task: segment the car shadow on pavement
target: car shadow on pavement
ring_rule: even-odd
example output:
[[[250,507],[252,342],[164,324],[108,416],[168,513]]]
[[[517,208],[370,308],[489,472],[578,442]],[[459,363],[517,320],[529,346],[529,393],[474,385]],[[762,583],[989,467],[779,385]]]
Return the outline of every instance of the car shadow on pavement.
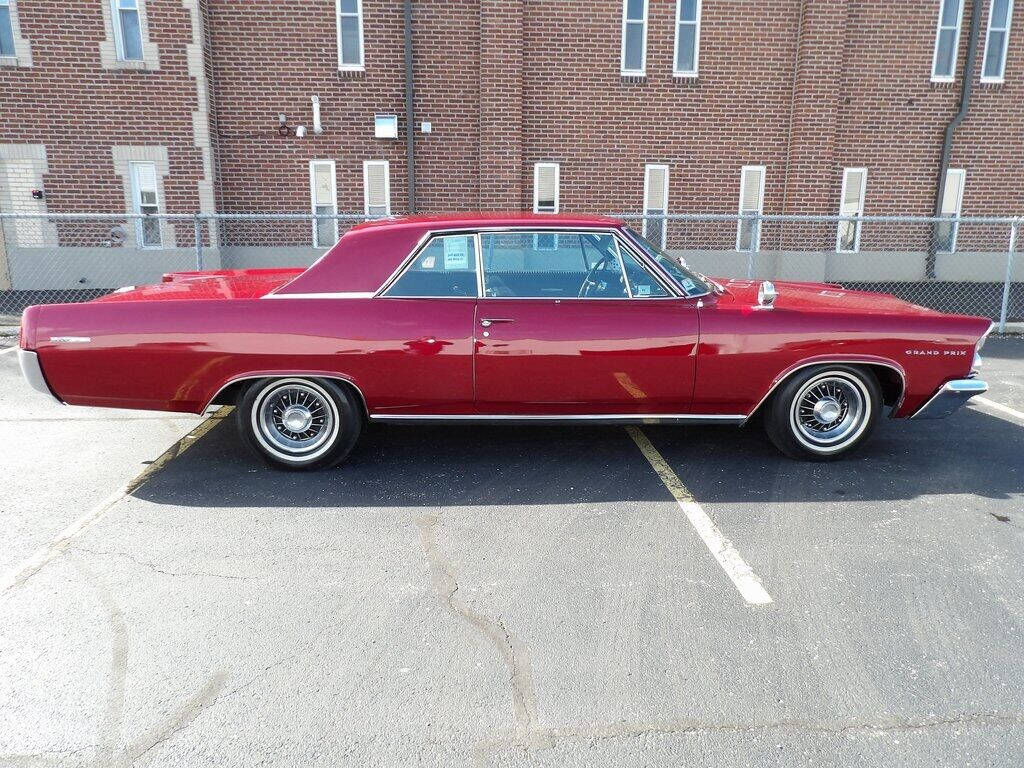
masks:
[[[452,507],[476,505],[549,505],[632,501],[665,501],[671,497],[625,430],[620,427],[369,426],[347,462],[332,470],[292,473],[269,467],[245,449],[235,431],[234,419],[227,418],[133,493],[138,498],[161,504],[210,507]],[[924,422],[882,420],[875,434],[856,455],[828,463],[794,461],[777,452],[757,423],[744,428],[647,426],[642,429],[700,502],[860,501],[908,499],[941,494],[965,494],[1001,499],[1024,493],[1024,428],[974,409],[964,409],[947,420]]]

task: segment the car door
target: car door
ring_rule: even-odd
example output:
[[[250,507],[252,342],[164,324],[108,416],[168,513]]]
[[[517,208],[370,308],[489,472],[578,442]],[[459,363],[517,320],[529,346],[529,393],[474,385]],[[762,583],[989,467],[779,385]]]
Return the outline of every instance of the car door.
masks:
[[[698,331],[697,300],[676,296],[635,259],[612,232],[551,232],[518,230],[480,233],[484,292],[476,308],[474,361],[477,411],[487,415],[678,414],[688,411],[693,389]]]

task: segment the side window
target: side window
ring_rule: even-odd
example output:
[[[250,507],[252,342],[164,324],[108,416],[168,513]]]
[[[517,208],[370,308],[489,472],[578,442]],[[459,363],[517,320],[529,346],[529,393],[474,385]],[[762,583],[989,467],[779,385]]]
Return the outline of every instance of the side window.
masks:
[[[630,293],[635,298],[666,297],[670,295],[668,291],[653,277],[647,269],[638,262],[628,250],[620,249],[622,261],[629,284]]]
[[[477,297],[477,279],[475,237],[471,235],[436,236],[419,252],[400,277],[383,295],[390,297]]]
[[[545,233],[525,232],[485,233],[481,235],[485,293],[489,297],[544,298],[627,298],[628,294],[618,259],[614,240],[611,235],[600,233],[560,233],[553,240]]]

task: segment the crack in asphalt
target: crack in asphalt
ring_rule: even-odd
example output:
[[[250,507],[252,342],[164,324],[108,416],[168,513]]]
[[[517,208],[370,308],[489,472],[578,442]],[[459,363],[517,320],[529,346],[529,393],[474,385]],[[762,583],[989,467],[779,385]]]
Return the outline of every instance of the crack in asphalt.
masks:
[[[261,577],[251,576],[243,576],[191,570],[177,571],[166,569],[151,561],[143,560],[127,552],[112,550],[100,550],[77,545],[71,545],[73,550],[99,556],[121,557],[139,566],[160,574],[175,577],[184,577],[211,578],[238,581],[257,580]]]
[[[885,733],[904,733],[952,726],[991,727],[1024,725],[1024,712],[979,712],[958,714],[917,720],[834,723],[794,719],[754,723],[708,723],[685,719],[643,723],[619,723],[603,725],[542,729],[535,734],[552,746],[561,741],[599,741],[621,739],[635,739],[653,735],[724,734],[740,734],[779,731],[840,735],[856,732]],[[492,740],[481,743],[478,748],[482,752],[493,753],[502,749],[521,747],[518,738]]]
[[[459,594],[460,587],[451,563],[440,551],[437,539],[440,523],[438,515],[424,515],[415,520],[420,532],[421,544],[430,568],[435,590],[453,615],[479,631],[493,644],[507,667],[509,684],[516,724],[515,744],[530,750],[549,746],[543,731],[538,728],[536,700],[531,668],[525,647],[514,638],[501,617],[491,618],[476,610]]]

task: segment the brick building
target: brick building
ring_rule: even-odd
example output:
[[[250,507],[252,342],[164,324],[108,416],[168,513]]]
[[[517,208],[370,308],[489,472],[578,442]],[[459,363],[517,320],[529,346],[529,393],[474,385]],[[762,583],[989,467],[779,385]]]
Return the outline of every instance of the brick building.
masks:
[[[1008,43],[1018,31],[1013,0],[411,0],[411,56],[405,55],[406,5],[402,0],[69,0],[0,0],[0,211],[320,212],[399,213],[415,210],[522,209],[611,212],[648,210],[681,213],[929,214],[936,210],[967,215],[1024,214],[1024,49]],[[140,247],[166,247],[176,236],[164,226],[135,232]],[[969,106],[944,153],[944,134],[962,104],[965,80],[972,86]],[[858,231],[837,233],[839,250],[857,249]],[[413,86],[412,123],[407,120],[407,65]],[[946,155],[945,194],[936,195]],[[977,42],[973,65],[968,67],[973,28]],[[321,241],[334,238],[328,227],[312,235]],[[743,247],[758,233],[739,233]]]

